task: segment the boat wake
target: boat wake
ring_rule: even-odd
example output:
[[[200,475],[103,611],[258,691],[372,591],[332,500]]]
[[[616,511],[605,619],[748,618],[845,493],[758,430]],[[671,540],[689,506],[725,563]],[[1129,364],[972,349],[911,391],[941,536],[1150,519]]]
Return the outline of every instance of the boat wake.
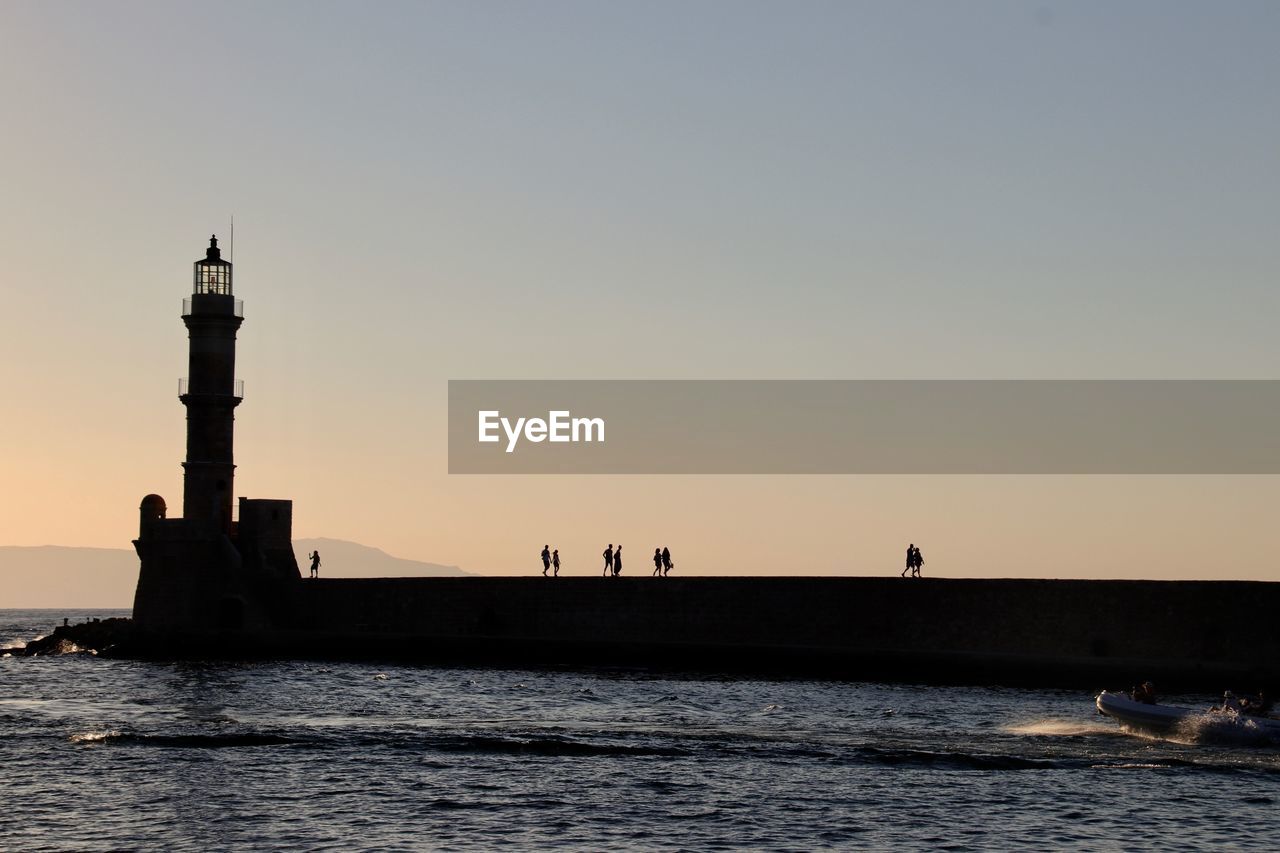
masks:
[[[1167,734],[1168,739],[1183,743],[1194,744],[1207,743],[1238,746],[1280,746],[1280,729],[1259,724],[1256,720],[1241,715],[1205,712],[1190,716],[1178,722]]]
[[[1100,720],[1096,722],[1083,722],[1075,720],[1053,719],[1043,719],[1004,727],[1004,731],[1011,734],[1036,737],[1085,737],[1114,734],[1115,728]]]

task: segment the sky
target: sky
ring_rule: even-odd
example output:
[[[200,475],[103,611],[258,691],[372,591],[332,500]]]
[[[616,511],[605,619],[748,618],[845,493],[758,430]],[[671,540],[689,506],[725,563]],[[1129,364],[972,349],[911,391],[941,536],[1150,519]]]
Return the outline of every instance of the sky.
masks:
[[[922,545],[928,575],[1277,579],[1276,477],[694,477],[448,476],[445,436],[448,379],[722,379],[1277,378],[1280,234],[1279,5],[1271,2],[978,2],[107,3],[4,0],[0,4],[0,214],[1,544],[130,547],[141,496],[156,491],[180,507],[185,422],[176,387],[187,366],[180,305],[211,232],[227,247],[234,215],[235,294],[246,301],[237,359],[247,396],[237,413],[236,495],[295,500],[295,535],[351,539],[403,556],[495,575],[535,572],[543,543],[560,549],[568,571],[595,572],[605,543],[625,543],[637,572],[658,544],[689,574],[881,574],[898,570],[907,541]]]

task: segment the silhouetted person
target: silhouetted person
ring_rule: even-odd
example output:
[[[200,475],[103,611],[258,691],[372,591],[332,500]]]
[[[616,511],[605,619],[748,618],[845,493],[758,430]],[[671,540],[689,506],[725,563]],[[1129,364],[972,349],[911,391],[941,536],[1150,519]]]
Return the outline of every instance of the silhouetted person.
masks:
[[[914,559],[915,549],[913,543],[908,546],[906,553],[905,567],[900,576],[905,577],[910,572],[914,577]]]
[[[1270,715],[1273,705],[1267,698],[1264,692],[1260,691],[1256,697],[1242,697],[1240,700],[1241,712],[1247,715],[1265,717]]]
[[[619,544],[615,550],[613,560],[613,576],[616,577],[620,575],[622,570],[622,546]]]
[[[318,573],[321,561],[317,550],[308,556],[311,561],[310,570],[310,578],[318,578]]]
[[[663,566],[661,548],[655,548],[653,559],[655,566],[652,576],[662,576],[662,570]]]
[[[666,576],[673,566],[669,549],[665,546],[664,546],[661,553],[662,562],[664,570],[663,575]]]
[[[554,571],[553,572],[554,576],[558,577],[558,574],[560,566],[560,559],[558,553],[558,548],[552,552],[552,563]]]
[[[542,573],[545,577],[551,565],[551,555],[549,545],[544,545],[544,548],[541,553],[541,557],[544,567]]]
[[[604,561],[604,576],[609,576],[613,574],[613,570],[614,552],[612,543],[611,542],[603,553]]]
[[[914,551],[912,577],[922,577],[921,573],[921,569],[924,563],[923,557],[919,548],[915,546]]]

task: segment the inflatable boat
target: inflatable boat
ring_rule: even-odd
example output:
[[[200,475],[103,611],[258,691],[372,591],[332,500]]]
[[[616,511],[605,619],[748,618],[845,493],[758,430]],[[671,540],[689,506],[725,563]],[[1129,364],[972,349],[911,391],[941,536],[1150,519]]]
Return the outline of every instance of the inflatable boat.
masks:
[[[1096,703],[1098,711],[1105,715],[1116,719],[1123,724],[1148,731],[1166,732],[1182,721],[1197,715],[1201,712],[1183,708],[1138,702],[1123,694],[1104,691],[1097,697]]]
[[[1139,702],[1123,694],[1104,691],[1097,697],[1096,704],[1099,712],[1115,719],[1126,726],[1148,732],[1161,733],[1167,732],[1184,722],[1193,719],[1210,721],[1216,725],[1226,725],[1252,727],[1273,737],[1280,736],[1280,719],[1242,714],[1235,711],[1210,710],[1202,711],[1172,706]]]

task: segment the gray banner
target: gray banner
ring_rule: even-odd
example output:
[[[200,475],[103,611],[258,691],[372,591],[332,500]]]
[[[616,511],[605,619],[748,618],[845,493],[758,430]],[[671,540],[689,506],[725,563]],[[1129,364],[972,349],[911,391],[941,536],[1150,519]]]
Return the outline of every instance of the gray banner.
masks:
[[[1177,381],[689,381],[643,380],[449,381],[449,471],[458,474],[1280,474],[1280,380]]]

